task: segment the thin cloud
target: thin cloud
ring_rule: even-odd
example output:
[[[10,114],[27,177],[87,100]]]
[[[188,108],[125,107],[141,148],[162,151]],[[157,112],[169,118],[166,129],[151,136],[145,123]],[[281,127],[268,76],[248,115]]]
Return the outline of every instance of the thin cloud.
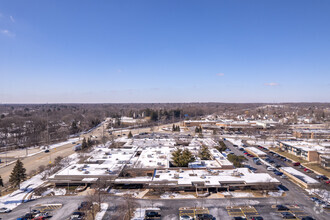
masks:
[[[226,75],[223,73],[217,73],[216,75],[221,77],[222,76]]]
[[[15,34],[12,32],[6,29],[2,29],[1,31],[0,29],[0,33],[3,35],[10,37],[15,37]]]
[[[8,17],[10,18],[11,22],[15,23],[15,18],[14,20],[13,16]]]
[[[266,83],[263,85],[270,86],[279,86],[279,83],[271,82],[270,83]]]

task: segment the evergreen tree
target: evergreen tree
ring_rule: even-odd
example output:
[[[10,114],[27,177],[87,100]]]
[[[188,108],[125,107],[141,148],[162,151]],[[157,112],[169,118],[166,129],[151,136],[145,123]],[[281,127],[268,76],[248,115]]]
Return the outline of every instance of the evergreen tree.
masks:
[[[3,187],[4,186],[3,181],[1,175],[0,177],[0,187]]]
[[[211,159],[211,155],[207,147],[206,146],[202,146],[202,147],[199,152],[199,156],[201,159],[202,160],[209,160]]]
[[[172,130],[173,131],[175,131],[176,128],[174,124],[173,123]]]
[[[82,142],[82,150],[86,149],[88,146],[86,139],[84,138]]]
[[[219,146],[215,148],[221,152],[225,151],[227,148],[227,147],[223,141],[219,141],[220,146]]]
[[[128,138],[132,138],[133,136],[131,132],[131,130],[128,135]]]
[[[88,137],[87,142],[87,147],[92,147],[93,146],[93,142],[90,137],[89,139]]]
[[[0,187],[4,187],[3,181],[1,175],[0,178]],[[1,192],[1,188],[0,191],[0,197],[2,195]]]
[[[186,149],[182,151],[182,149],[178,149],[172,153],[173,164],[178,167],[187,167],[189,163],[194,161],[194,158],[191,152],[187,149]]]
[[[16,187],[16,186],[20,187],[20,183],[26,179],[26,170],[23,166],[23,163],[19,160],[18,159],[11,173],[9,181],[12,185]]]

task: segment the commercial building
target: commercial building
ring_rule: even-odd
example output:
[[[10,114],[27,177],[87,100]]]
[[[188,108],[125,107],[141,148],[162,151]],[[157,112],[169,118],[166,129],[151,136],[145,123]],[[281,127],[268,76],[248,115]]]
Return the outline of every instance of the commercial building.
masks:
[[[325,145],[321,145],[316,143],[312,143],[301,141],[279,141],[280,148],[285,151],[295,155],[296,156],[300,157],[310,162],[319,162],[320,160],[320,155],[328,154],[330,153],[330,149]]]
[[[206,193],[210,190],[216,191],[230,188],[237,189],[257,189],[275,187],[280,184],[276,179],[265,173],[254,173],[246,168],[242,168],[236,169],[231,162],[227,160],[225,156],[216,149],[217,144],[212,138],[196,138],[190,139],[188,144],[182,145],[178,145],[179,140],[175,140],[170,138],[143,138],[139,139],[125,139],[126,143],[121,148],[112,148],[101,146],[95,148],[95,149],[83,163],[70,165],[47,179],[57,185],[76,185],[94,183],[100,181],[114,185],[114,187],[121,187],[168,188],[175,190],[196,190],[196,193]],[[187,167],[173,167],[172,154],[177,148],[185,148],[192,152],[196,160]],[[202,146],[207,146],[211,157],[207,160],[202,160],[198,157],[199,151]]]
[[[293,135],[297,138],[308,139],[330,139],[330,130],[320,129],[298,129],[293,131]]]

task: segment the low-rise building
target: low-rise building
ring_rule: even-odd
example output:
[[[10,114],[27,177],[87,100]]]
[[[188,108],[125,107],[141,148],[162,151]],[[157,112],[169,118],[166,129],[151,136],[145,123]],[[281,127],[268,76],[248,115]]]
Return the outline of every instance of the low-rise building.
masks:
[[[310,162],[319,162],[320,160],[320,155],[330,153],[330,150],[326,145],[324,146],[320,144],[307,142],[301,141],[279,141],[280,148],[285,151],[295,155],[304,159]]]
[[[293,131],[293,135],[297,138],[308,139],[330,139],[330,130],[322,129],[298,129]]]

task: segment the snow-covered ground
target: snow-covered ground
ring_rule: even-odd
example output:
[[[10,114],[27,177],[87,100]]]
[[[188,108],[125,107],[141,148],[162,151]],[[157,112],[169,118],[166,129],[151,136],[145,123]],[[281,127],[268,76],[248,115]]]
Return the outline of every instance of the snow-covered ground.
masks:
[[[27,199],[26,196],[30,193],[36,188],[44,183],[43,179],[42,181],[42,176],[43,175],[39,174],[30,179],[25,181],[21,184],[20,189],[17,190],[13,192],[12,193],[2,197],[0,197],[0,201],[1,207],[5,207],[11,209],[13,209],[19,205],[23,202],[24,202],[23,199]]]
[[[240,147],[242,147],[243,144],[241,139],[230,138],[226,138],[226,140],[231,142],[231,143]]]
[[[325,189],[306,189],[307,193],[308,191],[310,195],[315,195],[319,196],[323,200],[329,203],[330,203],[330,192]]]
[[[10,194],[0,197],[0,207],[5,207],[10,209],[14,209],[15,208],[23,202],[27,200],[28,194],[32,193],[34,189],[35,189],[45,183],[46,181],[42,180],[43,173],[39,173],[41,174],[36,175],[29,179],[21,183],[20,189],[19,189],[15,191]],[[70,160],[70,164],[75,163],[78,161],[78,154],[74,153],[76,154],[73,154],[68,157]],[[57,195],[62,195],[66,193],[65,189],[52,189],[52,193],[53,192]],[[47,191],[46,190],[45,195],[47,195]]]
[[[99,212],[96,214],[95,219],[96,220],[102,220],[104,215],[108,208],[108,203],[101,203],[101,207]]]
[[[248,140],[247,143],[250,144],[254,145],[258,145],[262,146],[266,148],[273,147],[276,145],[276,142],[272,141],[254,140]]]
[[[143,208],[142,207],[135,209],[134,214],[134,216],[130,219],[133,220],[144,220],[145,218],[144,219],[146,211],[148,210],[161,211],[159,210],[161,209],[152,207],[148,208]]]

